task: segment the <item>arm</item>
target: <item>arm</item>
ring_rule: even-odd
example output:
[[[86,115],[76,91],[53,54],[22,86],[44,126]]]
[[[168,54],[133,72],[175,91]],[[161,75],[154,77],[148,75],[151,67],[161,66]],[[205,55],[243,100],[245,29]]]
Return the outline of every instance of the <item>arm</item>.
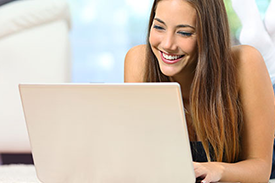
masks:
[[[136,46],[130,49],[126,55],[125,59],[124,68],[124,82],[144,82],[145,65],[145,61],[146,45],[138,45],[140,46]]]
[[[241,134],[242,139],[241,144],[242,152],[241,156],[243,160],[236,163],[220,163],[216,162],[204,163],[194,163],[195,172],[197,177],[203,176],[205,182],[218,181],[230,181],[253,182],[268,182],[271,170],[273,136],[274,132],[274,106],[272,85],[264,62],[260,53],[253,48],[248,46],[243,46],[235,49],[235,56],[239,59],[238,74],[238,78],[240,97],[243,107],[244,119],[243,130]]]

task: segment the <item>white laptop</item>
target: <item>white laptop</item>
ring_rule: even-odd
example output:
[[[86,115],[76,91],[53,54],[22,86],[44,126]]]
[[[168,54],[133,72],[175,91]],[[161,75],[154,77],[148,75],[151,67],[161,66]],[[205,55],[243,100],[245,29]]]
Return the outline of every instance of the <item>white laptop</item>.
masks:
[[[180,86],[175,83],[124,83],[120,84],[20,84],[19,87],[35,165],[38,178],[42,183],[194,183],[195,179],[190,148],[181,95]]]

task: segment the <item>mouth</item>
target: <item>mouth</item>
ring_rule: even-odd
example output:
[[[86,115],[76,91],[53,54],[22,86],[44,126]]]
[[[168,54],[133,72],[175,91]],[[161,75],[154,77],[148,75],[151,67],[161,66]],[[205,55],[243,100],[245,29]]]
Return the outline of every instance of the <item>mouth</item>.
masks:
[[[167,54],[161,51],[160,50],[161,56],[161,57],[164,63],[170,64],[174,64],[181,60],[185,55],[175,55]]]

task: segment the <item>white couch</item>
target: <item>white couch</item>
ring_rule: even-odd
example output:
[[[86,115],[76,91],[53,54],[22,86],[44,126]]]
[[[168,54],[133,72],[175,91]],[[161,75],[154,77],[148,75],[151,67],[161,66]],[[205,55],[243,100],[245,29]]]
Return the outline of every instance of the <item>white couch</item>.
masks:
[[[63,0],[17,0],[0,7],[0,153],[27,153],[31,152],[19,94],[18,87],[18,83],[47,83],[70,82],[70,45],[69,40],[70,18],[69,8],[67,2]]]

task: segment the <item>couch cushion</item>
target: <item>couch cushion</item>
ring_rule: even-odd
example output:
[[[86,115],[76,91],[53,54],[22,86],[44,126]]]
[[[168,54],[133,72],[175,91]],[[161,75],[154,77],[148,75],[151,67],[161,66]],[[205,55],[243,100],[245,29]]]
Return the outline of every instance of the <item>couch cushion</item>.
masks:
[[[21,1],[16,1],[9,3],[4,6],[0,6],[0,25],[1,29],[0,30],[0,38],[14,33],[29,28],[43,24],[60,19],[61,20],[63,19],[67,21],[69,27],[70,25],[69,8],[67,2],[64,0],[20,0]]]

